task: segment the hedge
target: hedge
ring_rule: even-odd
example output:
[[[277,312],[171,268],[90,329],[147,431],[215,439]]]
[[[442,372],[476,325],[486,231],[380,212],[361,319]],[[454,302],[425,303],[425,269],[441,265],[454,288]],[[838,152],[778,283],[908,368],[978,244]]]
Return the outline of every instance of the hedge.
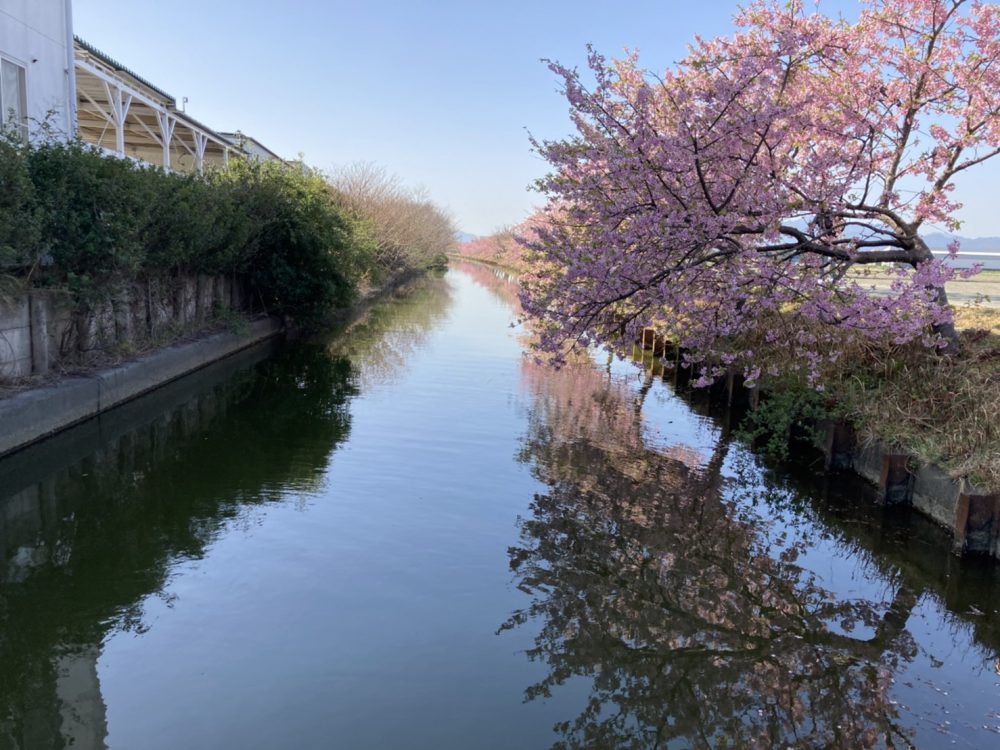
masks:
[[[324,180],[282,163],[233,160],[229,169],[200,176],[171,173],[127,159],[110,157],[80,142],[57,142],[27,145],[8,139],[0,141],[0,273],[34,286],[60,287],[69,291],[83,311],[114,294],[116,289],[135,280],[189,273],[227,274],[247,280],[254,295],[272,313],[287,316],[304,325],[315,324],[332,310],[349,304],[359,279],[372,268],[373,245],[361,222],[338,204]]]

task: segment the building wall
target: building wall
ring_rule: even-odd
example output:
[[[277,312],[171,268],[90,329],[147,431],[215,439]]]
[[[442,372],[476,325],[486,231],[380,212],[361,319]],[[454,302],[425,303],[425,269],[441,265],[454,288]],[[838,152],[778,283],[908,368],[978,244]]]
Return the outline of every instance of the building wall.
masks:
[[[261,162],[266,162],[276,160],[274,154],[264,148],[253,139],[246,139],[242,146],[251,159]]]
[[[257,140],[237,131],[236,133],[220,133],[221,137],[242,152],[245,157],[252,161],[259,162],[278,161],[282,160]]]
[[[70,73],[67,69],[70,54],[66,44],[71,36],[67,27],[68,11],[71,0],[0,0],[0,55],[24,67],[26,81],[27,109],[30,131],[37,135],[37,123],[43,121],[52,112],[49,122],[58,133],[72,134],[74,130],[70,100]]]

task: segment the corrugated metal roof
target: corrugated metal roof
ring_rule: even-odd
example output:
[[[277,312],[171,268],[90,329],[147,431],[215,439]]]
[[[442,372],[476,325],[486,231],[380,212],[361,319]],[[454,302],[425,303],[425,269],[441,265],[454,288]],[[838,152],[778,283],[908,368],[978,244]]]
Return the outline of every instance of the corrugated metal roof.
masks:
[[[118,72],[124,73],[168,100],[170,104],[176,106],[176,100],[174,97],[148,81],[78,36],[74,36],[74,40],[81,48]]]
[[[170,111],[170,115],[180,120],[186,121],[189,125],[193,125],[218,141],[223,145],[227,143],[226,139],[213,129],[193,117],[185,111],[175,109]]]
[[[247,141],[251,141],[264,151],[271,155],[276,160],[281,161],[285,161],[282,157],[277,154],[258,140],[241,132],[227,132],[217,131],[220,136],[234,146],[243,147],[240,141],[241,138]]]

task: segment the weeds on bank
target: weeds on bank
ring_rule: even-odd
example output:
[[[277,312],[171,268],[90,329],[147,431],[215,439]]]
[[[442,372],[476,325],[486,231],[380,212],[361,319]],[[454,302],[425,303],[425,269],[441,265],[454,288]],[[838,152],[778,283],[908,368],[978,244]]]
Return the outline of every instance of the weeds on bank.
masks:
[[[1000,311],[968,310],[957,315],[962,341],[962,354],[948,356],[913,347],[882,353],[856,372],[844,374],[837,386],[837,395],[847,408],[849,418],[870,435],[903,447],[924,462],[937,464],[955,476],[964,476],[988,488],[1000,488]]]
[[[955,310],[962,343],[961,354],[942,354],[918,345],[894,347],[853,346],[823,372],[824,391],[820,393],[801,380],[790,378],[766,382],[767,397],[758,410],[750,414],[741,429],[741,437],[754,442],[765,452],[780,458],[787,455],[788,439],[793,432],[806,433],[818,420],[844,418],[856,425],[862,440],[876,438],[913,454],[920,462],[937,464],[954,476],[965,476],[977,484],[992,489],[1000,488],[1000,310],[982,307],[965,307]],[[786,355],[775,348],[766,355],[777,360]]]
[[[809,386],[802,380],[790,380],[769,384],[772,390],[754,411],[748,412],[736,433],[736,437],[755,446],[757,450],[776,460],[783,460],[788,457],[791,439],[797,436],[814,443],[818,440],[817,426],[820,422],[834,417],[839,410],[837,405],[826,395]]]

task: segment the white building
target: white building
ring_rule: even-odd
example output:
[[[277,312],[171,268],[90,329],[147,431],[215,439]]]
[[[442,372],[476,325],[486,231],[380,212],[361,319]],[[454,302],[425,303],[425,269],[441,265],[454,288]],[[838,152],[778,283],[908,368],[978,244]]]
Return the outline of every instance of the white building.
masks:
[[[221,132],[218,134],[229,143],[237,147],[248,159],[259,162],[276,161],[283,162],[283,159],[265,146],[258,140],[239,131],[233,133]]]
[[[0,0],[0,111],[5,124],[34,139],[47,132],[59,137],[78,137],[108,153],[123,156],[176,171],[202,173],[207,166],[225,167],[231,154],[264,161],[281,159],[257,140],[237,133],[220,134],[191,117],[174,97],[88,43],[73,36],[71,0]]]
[[[0,107],[5,125],[22,130],[25,135],[38,133],[45,122],[56,135],[73,134],[75,130],[75,84],[71,0],[0,0]]]

